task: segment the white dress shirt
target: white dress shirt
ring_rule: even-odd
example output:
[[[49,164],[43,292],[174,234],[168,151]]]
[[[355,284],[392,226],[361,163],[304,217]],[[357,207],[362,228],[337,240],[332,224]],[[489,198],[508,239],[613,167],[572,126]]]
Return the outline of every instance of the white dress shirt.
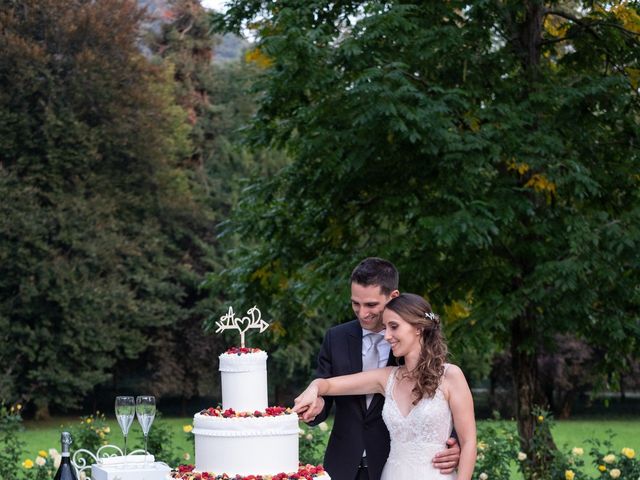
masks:
[[[379,354],[378,368],[382,368],[386,367],[389,357],[391,349],[390,345],[385,339],[384,341],[385,330],[378,332],[373,332],[362,328],[362,333],[363,337],[369,334],[381,335],[382,339],[377,345],[378,354]],[[363,340],[362,345],[362,357],[364,358],[366,351],[367,345]]]

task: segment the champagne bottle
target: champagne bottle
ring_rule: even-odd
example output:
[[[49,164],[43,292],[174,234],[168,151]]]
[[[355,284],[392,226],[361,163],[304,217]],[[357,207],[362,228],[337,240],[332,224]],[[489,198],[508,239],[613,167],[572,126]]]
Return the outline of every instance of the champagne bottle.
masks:
[[[61,437],[61,462],[54,478],[54,480],[77,480],[75,469],[71,463],[70,456],[70,446],[72,442],[71,436],[69,432],[62,432]]]

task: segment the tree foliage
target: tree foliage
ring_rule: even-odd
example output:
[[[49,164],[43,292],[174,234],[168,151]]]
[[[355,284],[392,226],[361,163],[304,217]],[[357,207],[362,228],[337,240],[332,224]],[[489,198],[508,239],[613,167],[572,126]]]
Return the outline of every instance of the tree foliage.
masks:
[[[607,367],[624,370],[624,355],[637,355],[639,330],[639,120],[638,73],[640,20],[637,2],[500,1],[490,0],[435,2],[372,1],[359,2],[235,0],[219,24],[228,30],[252,28],[257,37],[256,54],[266,59],[260,108],[248,138],[255,145],[284,147],[294,160],[285,170],[253,187],[230,230],[261,241],[238,253],[236,265],[227,272],[227,280],[244,299],[271,299],[289,338],[310,339],[318,330],[347,315],[347,274],[360,258],[373,254],[394,260],[401,272],[401,289],[426,295],[446,316],[453,339],[488,340],[511,348],[518,401],[517,413],[525,451],[530,452],[534,425],[533,406],[544,402],[537,375],[536,351],[557,333],[574,332],[596,346],[616,346],[605,359]]]
[[[116,361],[135,358],[150,345],[155,330],[183,318],[185,291],[182,277],[189,272],[190,260],[182,256],[182,239],[197,242],[199,232],[188,223],[198,204],[188,174],[178,162],[189,149],[188,128],[184,111],[175,103],[170,75],[162,65],[153,65],[140,51],[140,24],[144,15],[131,0],[48,0],[6,1],[0,2],[0,144],[0,320],[2,331],[3,398],[25,397],[45,414],[49,406],[67,408],[76,406],[93,387],[111,378]]]
[[[179,161],[180,168],[188,177],[190,187],[197,201],[194,209],[181,209],[181,216],[188,225],[186,232],[172,229],[173,241],[179,244],[182,257],[189,259],[189,269],[179,279],[186,294],[184,304],[189,312],[182,319],[158,332],[148,361],[152,374],[150,385],[159,393],[184,398],[214,396],[219,382],[214,359],[227,343],[219,337],[202,333],[203,317],[219,314],[227,308],[222,304],[225,297],[224,285],[202,290],[201,285],[205,272],[219,271],[227,265],[227,250],[233,247],[237,240],[233,238],[216,238],[217,224],[225,220],[237,202],[243,179],[256,171],[269,171],[286,161],[282,155],[262,151],[250,152],[237,144],[237,131],[255,111],[255,99],[249,92],[256,67],[249,63],[241,61],[220,64],[213,62],[220,39],[212,31],[207,13],[197,0],[175,0],[170,2],[159,32],[150,36],[148,43],[155,59],[168,67],[172,73],[176,100],[187,113],[189,150]],[[189,346],[189,355],[184,354],[185,345]]]

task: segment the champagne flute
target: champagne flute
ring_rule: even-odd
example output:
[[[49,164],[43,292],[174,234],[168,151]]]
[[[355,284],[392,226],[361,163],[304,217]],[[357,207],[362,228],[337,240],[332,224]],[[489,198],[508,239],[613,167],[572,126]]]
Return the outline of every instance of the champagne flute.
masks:
[[[148,436],[149,431],[154,419],[156,411],[156,402],[154,396],[138,396],[136,399],[136,411],[138,422],[140,423],[144,437],[144,445],[145,455],[144,464],[146,461],[148,452],[147,448]]]
[[[135,415],[135,399],[131,396],[117,396],[115,402],[115,412],[118,423],[123,433],[124,439],[124,459],[126,462],[127,448],[127,436]]]

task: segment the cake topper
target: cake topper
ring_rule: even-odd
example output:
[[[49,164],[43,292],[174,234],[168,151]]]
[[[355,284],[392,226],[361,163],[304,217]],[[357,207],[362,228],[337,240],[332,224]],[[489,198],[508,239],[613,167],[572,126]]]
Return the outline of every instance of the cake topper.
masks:
[[[247,312],[247,316],[240,318],[235,317],[235,314],[232,306],[230,306],[227,314],[220,317],[220,321],[216,322],[217,329],[214,333],[219,333],[223,331],[236,329],[240,332],[241,348],[245,348],[245,332],[253,328],[259,328],[261,334],[269,327],[269,323],[261,319],[261,313],[257,306],[250,308]]]

